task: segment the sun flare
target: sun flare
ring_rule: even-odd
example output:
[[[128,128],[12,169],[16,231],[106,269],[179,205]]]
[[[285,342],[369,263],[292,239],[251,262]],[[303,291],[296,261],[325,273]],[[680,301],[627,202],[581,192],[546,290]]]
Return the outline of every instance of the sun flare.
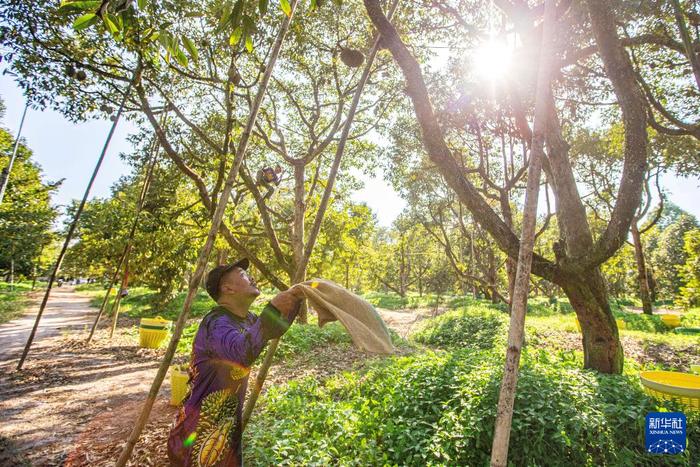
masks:
[[[511,68],[512,54],[512,49],[503,41],[492,38],[475,49],[472,61],[472,65],[476,74],[483,79],[488,80],[499,80],[504,78],[509,72]]]

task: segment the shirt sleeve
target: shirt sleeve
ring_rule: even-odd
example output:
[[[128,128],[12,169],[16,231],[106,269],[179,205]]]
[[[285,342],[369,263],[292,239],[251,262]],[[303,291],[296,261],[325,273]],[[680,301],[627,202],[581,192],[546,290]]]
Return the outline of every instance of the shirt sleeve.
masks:
[[[279,311],[272,304],[268,303],[260,314],[251,325],[239,327],[233,324],[224,317],[219,317],[212,327],[209,341],[211,350],[217,357],[236,362],[246,367],[251,366],[269,340],[282,336],[296,316],[296,313],[288,319],[283,318]]]

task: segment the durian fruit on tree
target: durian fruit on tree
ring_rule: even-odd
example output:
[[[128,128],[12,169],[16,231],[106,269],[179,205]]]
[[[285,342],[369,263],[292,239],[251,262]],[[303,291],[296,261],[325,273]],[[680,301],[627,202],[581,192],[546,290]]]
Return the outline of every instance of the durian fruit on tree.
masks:
[[[364,61],[364,55],[361,51],[354,49],[342,47],[340,49],[340,59],[346,66],[354,68],[360,67]]]

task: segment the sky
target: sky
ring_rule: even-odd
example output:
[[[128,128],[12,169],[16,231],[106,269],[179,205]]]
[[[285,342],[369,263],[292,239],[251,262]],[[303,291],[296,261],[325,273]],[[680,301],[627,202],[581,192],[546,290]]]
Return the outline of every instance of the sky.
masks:
[[[22,134],[26,144],[34,151],[33,159],[43,168],[45,180],[55,181],[65,179],[54,200],[55,205],[67,205],[71,199],[81,199],[112,122],[105,120],[97,120],[75,124],[67,120],[59,113],[49,110],[41,112],[29,109]],[[364,179],[365,187],[354,194],[353,199],[357,202],[365,202],[375,213],[381,226],[389,227],[406,205],[399,196],[383,179],[383,173],[378,173],[373,178]],[[119,153],[129,151],[130,146],[126,139],[130,132],[134,132],[135,128],[130,122],[122,120],[118,126],[102,167],[91,192],[91,197],[109,197],[111,185],[121,176],[129,173],[129,167],[119,157]],[[700,219],[700,181],[697,177],[685,179],[668,174],[662,177],[662,185],[666,190],[671,201]],[[16,86],[11,76],[0,76],[0,94],[5,102],[7,112],[1,124],[16,136],[25,102],[20,89]]]

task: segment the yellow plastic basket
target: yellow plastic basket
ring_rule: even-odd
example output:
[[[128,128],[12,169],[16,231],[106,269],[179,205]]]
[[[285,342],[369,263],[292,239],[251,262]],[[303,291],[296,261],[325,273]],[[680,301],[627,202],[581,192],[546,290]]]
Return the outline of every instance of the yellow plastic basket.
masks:
[[[680,326],[681,323],[679,315],[669,314],[661,314],[660,316],[665,325],[670,328],[674,328]]]
[[[654,398],[665,400],[675,400],[691,411],[700,411],[700,376],[680,372],[660,371],[643,371],[639,376],[645,391]]]
[[[166,320],[159,316],[155,318],[142,318],[140,322],[139,331],[139,337],[140,347],[154,349],[159,348],[168,335],[172,322],[171,320]]]
[[[187,371],[186,366],[182,367],[179,365],[174,365],[170,367],[171,394],[170,405],[177,406],[181,405],[188,391],[188,383],[189,377]]]

